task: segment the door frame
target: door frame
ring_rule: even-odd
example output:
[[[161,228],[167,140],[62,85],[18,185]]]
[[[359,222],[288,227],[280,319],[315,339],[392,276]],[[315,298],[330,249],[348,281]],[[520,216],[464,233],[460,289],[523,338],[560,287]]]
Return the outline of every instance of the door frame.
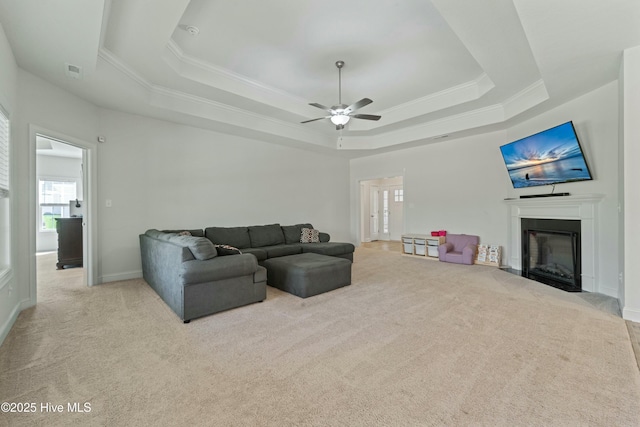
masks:
[[[380,193],[379,195],[380,188],[377,184],[373,185],[373,184],[369,186],[369,202],[368,206],[369,226],[369,241],[379,240],[380,232]],[[374,216],[371,210],[374,201],[373,199],[374,193],[377,206],[377,211],[375,217],[377,222],[374,227],[372,220]],[[374,234],[373,229],[378,229]]]
[[[366,234],[364,220],[364,215],[369,215],[369,189],[366,183],[372,181],[381,181],[390,180],[396,178],[400,178],[402,183],[403,191],[405,188],[405,172],[400,173],[390,174],[388,176],[382,177],[377,176],[357,178],[354,180],[355,187],[355,191],[357,191],[357,197],[353,201],[358,201],[355,204],[356,213],[355,217],[356,223],[351,222],[355,226],[356,234],[356,240],[358,244],[365,243],[372,240],[370,239],[365,239]],[[406,224],[406,209],[403,207],[402,216],[402,230],[400,230],[400,235],[403,235]],[[406,191],[404,191],[405,196],[404,198],[403,205],[406,201]],[[384,184],[377,183],[378,187],[381,188]]]
[[[37,174],[36,165],[37,151],[36,136],[40,135],[75,146],[83,150],[83,187],[86,210],[84,214],[86,218],[83,222],[83,262],[85,270],[87,286],[98,285],[97,255],[97,143],[88,142],[53,130],[30,124],[29,129],[29,209],[28,220],[30,225],[29,230],[29,247],[30,259],[29,263],[30,277],[30,303],[35,305],[37,301],[36,237],[37,184]]]
[[[404,225],[404,184],[388,184],[389,194],[389,238],[393,241],[400,241],[402,237]],[[403,191],[402,196],[402,200],[398,201],[395,201],[395,190],[399,189]],[[399,230],[395,230],[395,227],[392,227],[392,224],[400,220]],[[394,229],[394,233],[390,232]],[[393,238],[397,236],[397,240]]]

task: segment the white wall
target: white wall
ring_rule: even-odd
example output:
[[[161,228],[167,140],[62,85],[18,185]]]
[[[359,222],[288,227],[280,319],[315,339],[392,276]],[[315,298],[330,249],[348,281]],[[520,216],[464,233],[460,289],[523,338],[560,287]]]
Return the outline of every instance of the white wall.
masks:
[[[506,252],[508,242],[508,210],[503,201],[506,197],[518,197],[522,194],[551,192],[549,187],[523,190],[513,190],[499,150],[499,146],[569,120],[574,121],[591,169],[595,177],[593,181],[557,185],[555,191],[575,194],[598,193],[606,195],[600,207],[597,240],[600,246],[599,281],[599,292],[614,296],[618,296],[618,176],[618,82],[614,82],[503,132],[495,132],[357,159],[351,160],[352,218],[359,218],[359,181],[377,175],[387,175],[404,170],[404,183],[406,232],[425,233],[437,229],[444,229],[452,233],[476,234],[480,236],[481,242],[502,245]],[[359,224],[351,224],[354,233],[360,230]],[[505,252],[504,259],[508,260],[510,255]]]
[[[404,175],[404,232],[426,234],[433,230],[447,230],[452,233],[480,234],[482,242],[505,245],[507,240],[506,217],[506,207],[501,202],[507,195],[508,178],[498,148],[504,137],[504,132],[488,134],[357,159],[351,160],[352,206],[359,206],[359,196],[356,192],[358,181],[377,175]],[[351,218],[359,218],[359,213],[354,210]]]
[[[29,182],[35,182],[35,157],[30,149],[29,126],[48,129],[85,141],[95,141],[98,135],[105,137],[107,142],[98,145],[98,184],[97,188],[98,208],[98,281],[121,280],[141,275],[138,235],[150,228],[168,228],[247,225],[279,222],[283,224],[310,222],[316,227],[330,233],[335,241],[349,239],[349,218],[348,161],[341,157],[334,157],[246,139],[236,138],[200,129],[99,108],[21,69],[18,76],[20,100],[19,128],[16,155],[19,166],[19,192],[29,194]],[[21,235],[34,234],[34,225],[29,221],[30,201],[25,197],[19,200],[18,230]],[[20,269],[28,277],[33,256],[30,252],[28,238],[19,242]],[[29,285],[19,287],[25,298],[31,298]],[[112,200],[112,208],[105,208],[106,199]]]
[[[623,311],[624,318],[640,323],[640,247],[637,242],[640,235],[640,168],[637,163],[640,158],[640,121],[638,116],[640,112],[640,46],[624,51],[623,64],[623,82],[622,86],[623,100],[623,116],[624,166],[624,246],[624,285],[625,295]]]
[[[506,138],[510,141],[524,137],[550,126],[572,120],[573,121],[594,180],[584,182],[560,184],[556,186],[555,192],[568,192],[572,194],[584,194],[593,193],[606,195],[599,207],[596,241],[599,263],[597,267],[599,288],[598,292],[617,297],[620,295],[618,276],[620,272],[618,260],[621,255],[620,251],[618,226],[621,219],[618,210],[619,200],[619,158],[618,154],[619,122],[619,97],[618,82],[615,81],[567,103],[522,124],[508,130]],[[520,191],[510,189],[510,197],[516,197],[522,194],[551,192],[549,187],[538,187]]]
[[[14,157],[17,177],[14,189],[22,196],[16,200],[17,215],[16,220],[17,235],[21,237],[16,241],[17,249],[17,268],[22,279],[19,285],[21,299],[34,303],[36,296],[35,277],[33,273],[35,269],[35,193],[36,173],[35,138],[31,138],[30,131],[34,126],[81,141],[96,141],[97,108],[92,104],[19,68],[18,75],[18,96],[20,101],[17,117],[13,124],[16,128]]]
[[[7,199],[0,199],[0,251],[8,251],[14,267],[12,272],[7,276],[0,279],[0,345],[8,333],[21,309],[21,299],[18,290],[18,281],[24,281],[25,277],[20,275],[16,268],[16,247],[15,243],[17,234],[15,217],[17,213],[14,200],[17,196],[15,181],[16,177],[16,164],[12,157],[10,165],[12,175],[10,179],[12,202],[10,206]],[[14,150],[15,144],[14,137],[16,130],[13,121],[16,117],[17,81],[17,65],[2,26],[0,24],[0,103],[9,115],[11,123],[11,141],[10,150]],[[7,235],[11,236],[8,249],[5,240]],[[10,213],[10,220],[7,219],[7,213]],[[6,256],[6,252],[2,257]]]
[[[286,224],[309,222],[317,228],[330,233],[333,241],[349,239],[349,217],[348,160],[227,135],[205,130],[108,110],[100,110],[100,134],[106,137],[106,142],[99,145],[99,248],[102,280],[109,281],[141,276],[138,235],[149,229],[204,228],[211,226],[237,226],[275,223]],[[112,208],[106,208],[106,199],[112,200]]]
[[[36,162],[36,175],[38,179],[72,181],[76,182],[76,196],[79,200],[83,200],[83,193],[82,164],[82,160],[77,158],[68,158],[44,155],[38,155]],[[36,208],[36,224],[34,225],[37,229],[36,236],[36,251],[40,252],[45,251],[53,251],[57,250],[57,233],[54,231],[40,231],[40,226],[39,208]]]

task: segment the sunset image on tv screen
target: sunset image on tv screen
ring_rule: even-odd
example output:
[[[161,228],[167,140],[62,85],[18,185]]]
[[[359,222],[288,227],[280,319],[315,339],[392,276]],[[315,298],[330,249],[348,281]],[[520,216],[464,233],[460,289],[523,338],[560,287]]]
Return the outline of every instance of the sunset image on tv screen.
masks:
[[[500,147],[511,180],[515,188],[519,188],[554,184],[564,182],[588,180],[592,179],[572,123],[568,122],[558,126]]]

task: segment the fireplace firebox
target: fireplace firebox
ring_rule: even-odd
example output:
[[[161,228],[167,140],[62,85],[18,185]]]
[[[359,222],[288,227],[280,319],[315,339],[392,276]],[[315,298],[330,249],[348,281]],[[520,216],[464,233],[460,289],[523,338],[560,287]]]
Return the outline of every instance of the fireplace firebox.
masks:
[[[580,237],[581,225],[579,220],[539,219],[521,218],[522,238],[522,275],[526,277],[569,292],[581,292],[581,246]]]

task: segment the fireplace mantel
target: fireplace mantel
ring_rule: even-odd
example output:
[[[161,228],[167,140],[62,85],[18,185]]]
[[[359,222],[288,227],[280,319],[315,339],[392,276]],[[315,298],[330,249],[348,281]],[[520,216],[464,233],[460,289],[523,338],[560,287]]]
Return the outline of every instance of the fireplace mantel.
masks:
[[[597,194],[584,194],[578,195],[545,197],[518,199],[505,199],[505,203],[509,206],[509,245],[508,250],[511,268],[521,270],[521,218],[560,219],[581,220],[582,283],[582,290],[590,292],[597,292],[599,283],[598,266],[597,222],[598,205],[605,195]]]

